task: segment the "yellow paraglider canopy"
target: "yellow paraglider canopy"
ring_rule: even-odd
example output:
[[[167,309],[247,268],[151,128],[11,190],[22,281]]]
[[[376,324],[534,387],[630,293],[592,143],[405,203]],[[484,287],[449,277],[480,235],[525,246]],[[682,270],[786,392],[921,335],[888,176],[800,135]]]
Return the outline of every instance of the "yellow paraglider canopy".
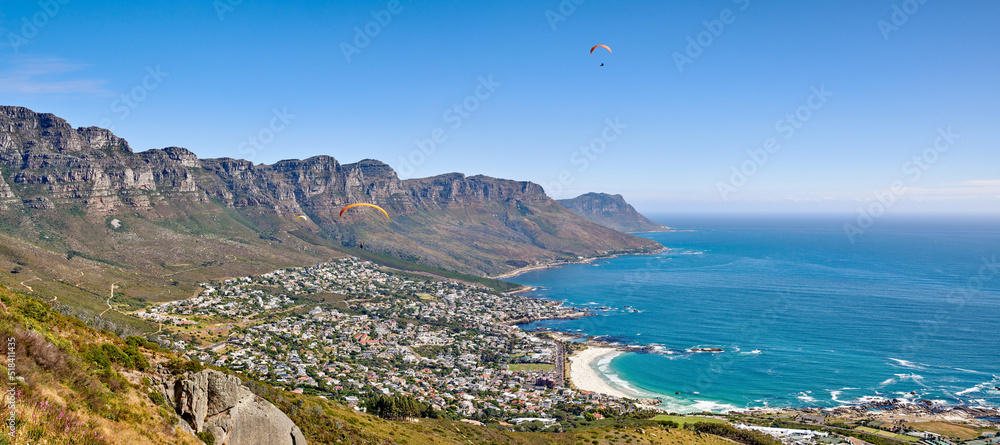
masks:
[[[345,211],[351,208],[361,206],[371,207],[377,209],[383,213],[388,220],[390,219],[388,214],[385,210],[378,206],[373,204],[367,203],[356,203],[348,205],[341,209],[340,216],[342,216]]]
[[[305,220],[309,220],[307,219],[309,218],[304,215],[300,215],[296,217],[295,220],[303,219]]]

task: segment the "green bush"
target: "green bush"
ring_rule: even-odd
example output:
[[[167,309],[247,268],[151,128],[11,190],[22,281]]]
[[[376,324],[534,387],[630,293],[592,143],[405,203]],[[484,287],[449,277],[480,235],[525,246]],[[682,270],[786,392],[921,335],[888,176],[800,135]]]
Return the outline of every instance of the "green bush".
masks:
[[[107,369],[111,367],[111,362],[102,348],[94,348],[84,354],[85,361],[89,362],[101,368]]]
[[[135,369],[142,371],[149,369],[150,365],[144,354],[141,353],[137,347],[129,345],[124,351],[128,356],[131,360],[133,364]]]
[[[26,316],[41,322],[47,322],[50,317],[48,305],[34,299],[28,299],[21,308],[21,312]]]
[[[205,443],[209,445],[215,445],[215,440],[214,436],[211,432],[205,431],[196,433],[196,436],[200,439]]]
[[[126,344],[137,348],[139,347],[143,347],[146,342],[145,338],[133,335],[129,335],[125,340]]]
[[[96,374],[101,381],[112,391],[112,398],[121,391],[125,390],[130,387],[128,380],[123,376],[112,369],[105,369]]]
[[[105,343],[101,348],[111,362],[128,368],[133,368],[134,364],[129,356],[115,345],[110,343]]]
[[[181,374],[188,372],[199,372],[204,369],[204,365],[200,362],[196,360],[191,360],[187,361],[176,357],[169,360],[164,366],[174,375]]]
[[[159,406],[162,406],[166,404],[166,400],[164,396],[160,392],[156,391],[149,392],[149,397],[153,403]]]

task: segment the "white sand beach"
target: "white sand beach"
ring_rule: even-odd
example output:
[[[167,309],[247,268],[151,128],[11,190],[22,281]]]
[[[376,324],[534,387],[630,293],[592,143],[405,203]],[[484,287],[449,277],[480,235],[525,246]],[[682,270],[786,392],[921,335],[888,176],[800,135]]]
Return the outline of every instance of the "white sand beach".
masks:
[[[607,383],[592,366],[598,361],[607,356],[621,354],[622,352],[614,348],[598,347],[590,347],[582,351],[576,352],[570,359],[570,378],[574,386],[579,390],[589,391],[626,398],[635,398],[635,396],[630,395],[614,388]]]

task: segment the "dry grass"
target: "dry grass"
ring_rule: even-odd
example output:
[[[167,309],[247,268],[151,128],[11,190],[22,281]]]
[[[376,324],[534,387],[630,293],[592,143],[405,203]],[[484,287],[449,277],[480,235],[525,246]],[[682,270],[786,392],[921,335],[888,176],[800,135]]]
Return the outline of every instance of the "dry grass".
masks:
[[[976,429],[951,423],[939,421],[933,421],[931,422],[912,422],[905,424],[914,429],[922,431],[926,431],[962,440],[971,440],[977,438],[980,434]]]
[[[0,311],[0,337],[15,339],[15,375],[23,379],[15,388],[17,412],[15,436],[11,438],[4,434],[0,444],[26,443],[102,445],[123,444],[201,444],[199,440],[189,434],[178,435],[166,427],[175,420],[169,412],[165,418],[160,408],[155,406],[146,395],[147,389],[136,375],[131,383],[120,375],[127,370],[115,366],[103,369],[83,360],[83,353],[108,342],[124,348],[124,343],[116,337],[100,333],[88,328],[80,322],[58,314],[36,299],[14,294],[0,287],[0,297],[8,311]]]

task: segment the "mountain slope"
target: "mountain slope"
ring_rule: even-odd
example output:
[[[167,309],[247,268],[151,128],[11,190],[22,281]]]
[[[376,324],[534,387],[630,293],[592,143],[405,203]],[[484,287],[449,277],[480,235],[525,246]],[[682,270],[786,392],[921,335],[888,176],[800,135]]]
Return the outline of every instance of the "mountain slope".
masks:
[[[0,445],[30,443],[102,445],[161,444],[199,445],[207,436],[194,437],[187,423],[196,418],[181,419],[178,410],[187,414],[187,408],[212,409],[213,405],[175,406],[157,390],[163,382],[181,380],[186,390],[198,390],[196,371],[201,365],[185,361],[151,343],[135,337],[123,340],[110,334],[92,329],[76,319],[60,314],[38,299],[18,294],[0,286],[0,336],[7,345],[12,338],[15,352],[14,382],[16,411],[13,439],[5,423]],[[241,377],[244,386],[279,409],[299,426],[308,444],[344,443],[365,444],[451,444],[468,443],[523,444],[630,443],[716,445],[730,443],[722,439],[685,430],[665,429],[648,420],[628,420],[624,423],[607,422],[565,433],[536,433],[507,431],[443,419],[420,419],[419,423],[395,422],[364,414],[327,399],[284,391]],[[213,394],[216,398],[227,399],[225,392]],[[266,438],[259,438],[261,443],[272,443]],[[203,390],[213,391],[210,385]]]
[[[637,212],[620,194],[612,195],[601,193],[589,193],[570,199],[558,200],[559,204],[581,217],[598,224],[626,233],[659,231],[670,230],[669,227],[656,223]]]
[[[0,107],[0,231],[59,252],[82,252],[88,256],[164,275],[175,272],[170,264],[237,264],[250,268],[302,264],[339,255],[339,247],[365,245],[365,249],[432,266],[480,275],[495,274],[513,269],[512,264],[527,264],[611,253],[642,252],[660,248],[655,242],[619,233],[577,217],[546,196],[537,184],[485,177],[454,174],[401,181],[388,165],[370,159],[346,165],[327,155],[260,166],[238,159],[199,159],[187,149],[171,147],[134,153],[125,140],[97,127],[74,129],[60,118],[19,107]],[[340,207],[351,202],[371,202],[385,207],[392,217],[389,222],[363,211],[337,216]]]

